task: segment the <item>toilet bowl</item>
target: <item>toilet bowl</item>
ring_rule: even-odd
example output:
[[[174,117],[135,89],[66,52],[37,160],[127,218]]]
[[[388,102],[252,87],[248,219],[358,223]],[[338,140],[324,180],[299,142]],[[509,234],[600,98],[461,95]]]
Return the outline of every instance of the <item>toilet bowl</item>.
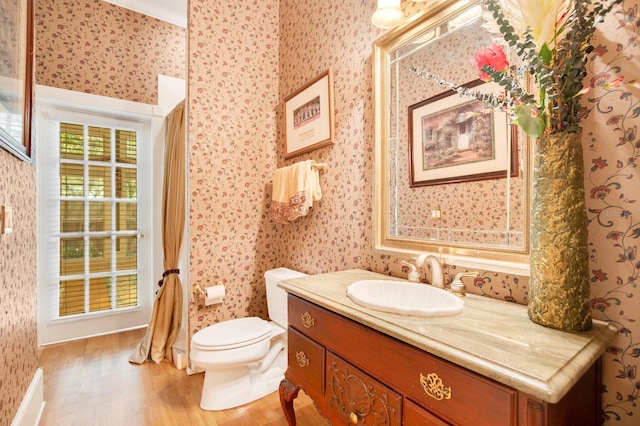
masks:
[[[305,276],[305,274],[286,268],[277,268],[265,272],[265,279],[268,310],[271,321],[266,321],[257,317],[242,318],[225,321],[211,325],[195,333],[191,340],[190,360],[193,368],[200,371],[204,370],[205,375],[200,404],[203,410],[223,410],[251,402],[277,390],[287,368],[286,334],[287,320],[287,293],[277,286],[278,282],[288,279]]]

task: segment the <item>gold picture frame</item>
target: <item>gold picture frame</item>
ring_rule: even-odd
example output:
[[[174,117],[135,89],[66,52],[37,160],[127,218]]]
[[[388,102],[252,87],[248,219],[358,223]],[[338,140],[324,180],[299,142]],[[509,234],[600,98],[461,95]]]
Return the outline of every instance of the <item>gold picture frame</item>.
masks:
[[[335,122],[333,84],[333,67],[330,67],[327,71],[316,77],[299,90],[287,97],[284,101],[285,131],[285,155],[286,159],[323,147],[333,145],[335,141]]]

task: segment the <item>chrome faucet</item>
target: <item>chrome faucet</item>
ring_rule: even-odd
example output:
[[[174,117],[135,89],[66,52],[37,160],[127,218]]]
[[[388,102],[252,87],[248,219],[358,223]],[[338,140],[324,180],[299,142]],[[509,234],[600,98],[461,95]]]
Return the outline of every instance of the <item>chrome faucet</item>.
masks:
[[[456,275],[450,286],[452,293],[456,294],[460,296],[466,296],[466,287],[464,283],[461,278],[465,276],[469,276],[478,277],[480,273],[476,272],[461,272]]]
[[[414,282],[420,282],[421,275],[416,268],[422,268],[426,261],[430,261],[431,273],[431,279],[430,283],[435,287],[444,288],[444,272],[441,263],[434,255],[420,254],[415,260],[415,265],[412,264],[406,261],[401,261],[402,264],[409,267],[408,280]]]

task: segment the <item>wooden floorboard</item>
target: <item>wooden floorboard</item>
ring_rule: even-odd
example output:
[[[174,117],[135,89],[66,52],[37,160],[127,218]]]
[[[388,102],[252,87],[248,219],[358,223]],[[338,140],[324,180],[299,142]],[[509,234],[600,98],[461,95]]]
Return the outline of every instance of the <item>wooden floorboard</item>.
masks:
[[[232,409],[213,412],[200,409],[199,403],[203,381],[203,374],[188,375],[167,362],[156,364],[149,362],[139,365],[128,363],[128,357],[144,333],[144,329],[49,346],[43,349],[40,355],[40,365],[44,372],[44,396],[46,404],[41,426],[61,426],[162,425],[283,426],[287,424],[281,410],[277,391],[253,403]],[[303,426],[327,425],[307,396],[301,391],[295,402],[298,425]]]

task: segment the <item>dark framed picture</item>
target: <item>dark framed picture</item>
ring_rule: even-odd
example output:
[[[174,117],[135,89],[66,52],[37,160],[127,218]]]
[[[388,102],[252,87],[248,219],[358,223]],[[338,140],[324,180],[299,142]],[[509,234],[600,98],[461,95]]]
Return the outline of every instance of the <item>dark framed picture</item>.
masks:
[[[411,187],[466,181],[505,177],[510,170],[512,176],[517,176],[518,172],[517,132],[514,126],[509,124],[506,112],[493,110],[484,103],[471,97],[463,96],[453,91],[447,91],[419,103],[409,106],[409,127],[410,183]],[[486,93],[500,93],[503,89],[495,83],[486,83],[478,80],[465,85]]]
[[[331,66],[327,71],[309,82],[303,87],[285,99],[284,113],[285,117],[285,158],[296,156],[316,149],[334,144],[335,140],[333,81],[333,70]]]
[[[32,153],[31,145],[32,141],[31,123],[33,111],[33,0],[0,1],[0,146],[16,156],[26,161],[30,161]]]

